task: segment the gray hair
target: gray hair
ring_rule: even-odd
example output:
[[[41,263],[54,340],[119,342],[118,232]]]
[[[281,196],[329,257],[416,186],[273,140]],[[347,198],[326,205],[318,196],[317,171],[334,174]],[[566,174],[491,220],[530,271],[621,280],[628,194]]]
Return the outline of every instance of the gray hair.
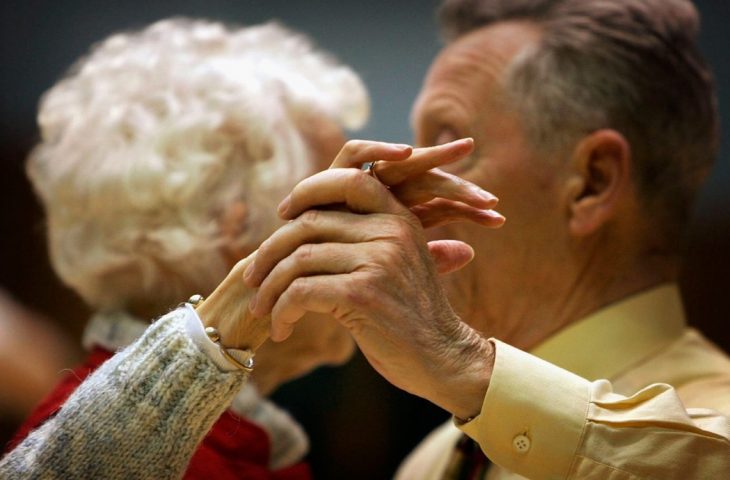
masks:
[[[558,149],[567,147],[588,133],[603,128],[612,128],[622,133],[630,143],[635,167],[634,177],[648,213],[658,219],[668,249],[675,253],[679,250],[696,195],[716,156],[719,142],[719,123],[712,76],[698,49],[696,38],[699,28],[699,16],[691,2],[686,0],[446,0],[439,11],[442,31],[447,41],[485,25],[506,21],[527,21],[538,25],[543,30],[539,44],[517,56],[508,68],[503,80],[508,94],[526,124],[532,143],[539,148]]]
[[[115,34],[99,44],[42,97],[38,117],[42,138],[28,160],[27,172],[46,210],[50,256],[58,276],[97,309],[127,308],[137,304],[166,308],[196,292],[207,293],[225,276],[230,265],[220,247],[233,243],[240,248],[254,248],[280,224],[275,214],[276,203],[300,180],[315,171],[315,159],[304,132],[314,115],[351,129],[362,125],[368,114],[368,95],[357,74],[316,49],[306,37],[273,23],[239,29],[203,20],[173,19],[158,22],[140,31]],[[220,218],[231,204],[245,205],[245,221],[235,239],[222,230]]]

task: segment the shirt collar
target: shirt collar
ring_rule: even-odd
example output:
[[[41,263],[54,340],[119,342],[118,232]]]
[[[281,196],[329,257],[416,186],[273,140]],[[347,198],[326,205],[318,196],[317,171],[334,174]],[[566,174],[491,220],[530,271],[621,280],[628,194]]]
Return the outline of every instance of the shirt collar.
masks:
[[[613,379],[634,365],[680,337],[687,326],[677,284],[665,284],[637,294],[610,305],[560,331],[533,349],[532,354],[589,380],[606,378]]]

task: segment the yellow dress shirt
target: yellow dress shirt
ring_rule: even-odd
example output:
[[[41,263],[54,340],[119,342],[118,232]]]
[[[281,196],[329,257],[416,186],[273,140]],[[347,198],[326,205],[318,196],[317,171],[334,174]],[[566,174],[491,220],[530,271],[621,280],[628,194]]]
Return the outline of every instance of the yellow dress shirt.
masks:
[[[493,464],[486,476],[487,480],[536,479],[694,479],[711,480],[730,479],[730,357],[686,325],[678,288],[674,285],[664,285],[616,303],[560,331],[528,354],[496,340],[496,356],[493,374],[480,415],[457,428],[453,422],[449,422],[430,434],[404,462],[396,475],[396,480],[435,480],[441,478],[455,444],[463,431],[478,442]]]

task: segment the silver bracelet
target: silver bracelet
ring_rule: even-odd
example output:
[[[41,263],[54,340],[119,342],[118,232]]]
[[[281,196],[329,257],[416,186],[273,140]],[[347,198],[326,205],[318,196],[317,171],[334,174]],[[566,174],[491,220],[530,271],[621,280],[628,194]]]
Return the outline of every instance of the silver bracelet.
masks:
[[[213,327],[205,327],[204,330],[209,339],[217,345],[222,356],[233,365],[247,373],[253,372],[254,366],[254,352],[249,349],[242,350],[224,347],[221,343],[221,335],[217,328]],[[188,303],[196,310],[205,300],[202,295],[196,294],[188,298]]]

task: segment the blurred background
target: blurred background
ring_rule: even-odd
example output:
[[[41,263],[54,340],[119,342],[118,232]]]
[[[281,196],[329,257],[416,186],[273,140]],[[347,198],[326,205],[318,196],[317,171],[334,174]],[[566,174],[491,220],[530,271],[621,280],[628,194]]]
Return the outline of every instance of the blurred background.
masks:
[[[24,158],[36,140],[35,113],[38,99],[91,44],[119,30],[140,28],[158,19],[171,16],[201,17],[239,24],[254,24],[274,18],[311,36],[319,45],[350,65],[363,77],[373,97],[371,121],[357,137],[410,143],[409,110],[428,65],[439,48],[434,13],[438,0],[326,0],[157,0],[114,2],[95,2],[88,0],[5,0],[0,6],[0,128],[0,206],[0,370],[14,363],[24,372],[20,382],[0,373],[0,444],[4,444],[35,398],[43,394],[44,370],[71,366],[80,354],[77,345],[88,313],[79,299],[55,279],[47,260],[41,211],[24,176]],[[293,413],[310,433],[313,447],[310,457],[317,478],[390,478],[399,462],[422,436],[449,416],[424,401],[394,389],[373,372],[360,355],[342,369],[322,369],[277,391],[274,399]],[[730,133],[726,127],[720,157],[699,202],[682,284],[690,320],[725,349],[730,351],[730,325],[725,297],[730,283]],[[730,29],[730,3],[720,0],[696,1],[704,19],[700,43],[717,76],[722,119],[730,119]],[[26,346],[18,351],[19,338]]]

